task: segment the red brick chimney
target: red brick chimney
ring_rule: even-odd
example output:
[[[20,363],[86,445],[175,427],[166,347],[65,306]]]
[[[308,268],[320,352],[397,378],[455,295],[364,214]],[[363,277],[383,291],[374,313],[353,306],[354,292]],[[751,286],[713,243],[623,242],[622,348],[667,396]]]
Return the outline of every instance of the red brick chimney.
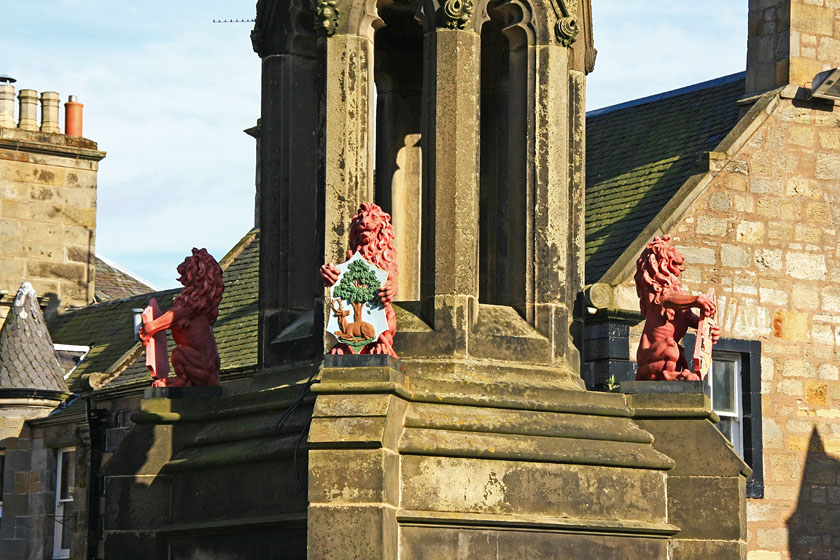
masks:
[[[746,93],[757,93],[789,84],[808,87],[816,74],[825,69],[840,67],[840,2],[833,0],[818,1],[810,0],[749,0],[749,20]]]

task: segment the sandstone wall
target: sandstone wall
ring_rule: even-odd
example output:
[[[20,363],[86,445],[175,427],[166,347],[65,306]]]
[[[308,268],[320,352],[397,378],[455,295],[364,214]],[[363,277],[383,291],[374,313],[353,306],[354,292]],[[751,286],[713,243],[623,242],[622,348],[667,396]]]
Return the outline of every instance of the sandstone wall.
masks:
[[[0,301],[0,325],[5,317],[18,286],[25,280],[32,283],[39,297],[48,297],[50,305],[71,306],[90,304],[93,298],[94,253],[96,217],[96,181],[98,162],[104,155],[92,141],[60,134],[52,134],[13,128],[0,128],[0,242],[3,248],[0,252],[0,289],[9,291]]]
[[[782,98],[771,115],[721,171],[670,232],[687,261],[683,277],[686,292],[699,293],[713,286],[718,294],[723,337],[762,341],[761,372],[765,496],[748,502],[750,560],[780,560],[833,552],[840,544],[840,531],[834,512],[840,508],[840,349],[840,253],[837,228],[840,222],[840,109],[829,104]]]

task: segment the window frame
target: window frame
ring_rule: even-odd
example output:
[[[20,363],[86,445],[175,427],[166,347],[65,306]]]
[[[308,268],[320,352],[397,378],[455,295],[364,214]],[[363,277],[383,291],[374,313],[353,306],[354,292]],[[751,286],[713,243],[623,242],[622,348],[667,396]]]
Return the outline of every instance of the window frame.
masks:
[[[730,418],[735,419],[737,431],[737,438],[728,438],[734,449],[739,456],[744,457],[744,442],[743,423],[744,412],[742,383],[743,385],[742,362],[742,356],[737,353],[721,351],[712,354],[712,366],[704,381],[712,404],[712,408],[721,419]],[[735,412],[719,410],[715,408],[715,395],[713,379],[716,361],[718,363],[726,361],[735,363],[735,381],[733,385],[734,393],[733,398]]]
[[[70,548],[62,548],[62,541],[63,531],[67,528],[65,525],[66,509],[73,506],[75,494],[75,472],[72,479],[68,478],[68,498],[61,498],[62,482],[63,475],[68,466],[67,461],[70,468],[75,468],[75,447],[69,446],[55,449],[56,458],[54,511],[53,546],[52,559],[65,559],[70,558]],[[70,453],[69,461],[64,460],[64,453]]]
[[[727,338],[721,338],[713,349],[713,360],[716,352],[740,356],[741,383],[740,387],[740,402],[742,414],[742,436],[743,460],[752,468],[753,473],[747,481],[746,492],[748,498],[764,498],[762,424],[761,391],[761,342],[757,340],[743,340]],[[694,348],[696,337],[695,333],[686,333],[682,345],[686,348]],[[687,352],[686,356],[689,363],[689,369],[693,370],[693,359],[691,354]]]

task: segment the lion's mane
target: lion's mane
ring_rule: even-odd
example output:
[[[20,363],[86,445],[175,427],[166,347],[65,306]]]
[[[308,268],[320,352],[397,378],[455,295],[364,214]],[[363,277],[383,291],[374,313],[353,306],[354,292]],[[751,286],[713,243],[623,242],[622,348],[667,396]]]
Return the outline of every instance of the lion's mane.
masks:
[[[637,270],[634,278],[637,294],[640,300],[640,312],[646,316],[650,305],[661,305],[661,299],[663,295],[681,293],[681,284],[678,274],[673,274],[673,270],[678,269],[684,259],[675,248],[669,245],[670,237],[666,236],[662,238],[656,237],[653,241],[649,242],[637,261]],[[675,261],[679,264],[674,265]]]
[[[390,215],[382,210],[378,205],[368,202],[361,203],[358,213],[353,217],[350,225],[349,240],[351,248],[356,248],[367,261],[371,262],[383,270],[388,271],[393,275],[390,279],[392,283],[396,284],[397,265],[396,260],[396,249],[394,245],[395,237]],[[374,225],[375,234],[374,241],[363,245],[361,240],[360,231],[366,221]]]
[[[204,315],[212,326],[218,315],[218,308],[224,289],[221,268],[214,258],[204,248],[200,249],[192,248],[192,257],[188,257],[178,266],[177,270],[180,275],[179,280],[185,287],[173,303],[173,307],[187,308],[191,317]]]

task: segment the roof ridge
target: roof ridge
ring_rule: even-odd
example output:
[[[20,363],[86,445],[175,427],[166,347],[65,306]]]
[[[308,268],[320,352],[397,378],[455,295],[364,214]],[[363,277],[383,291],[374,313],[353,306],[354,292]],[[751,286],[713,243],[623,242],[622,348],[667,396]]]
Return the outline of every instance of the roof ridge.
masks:
[[[253,228],[240,238],[240,239],[218,262],[223,272],[227,270],[232,263],[245,251],[259,234],[259,228]]]
[[[747,73],[744,71],[706,81],[644,97],[597,109],[586,112],[586,118],[594,117],[628,108],[655,102],[706,89],[734,82],[744,78]]]
[[[159,287],[136,274],[121,266],[97,252],[94,256],[107,265],[141,283],[155,291],[161,291],[160,287]]]

